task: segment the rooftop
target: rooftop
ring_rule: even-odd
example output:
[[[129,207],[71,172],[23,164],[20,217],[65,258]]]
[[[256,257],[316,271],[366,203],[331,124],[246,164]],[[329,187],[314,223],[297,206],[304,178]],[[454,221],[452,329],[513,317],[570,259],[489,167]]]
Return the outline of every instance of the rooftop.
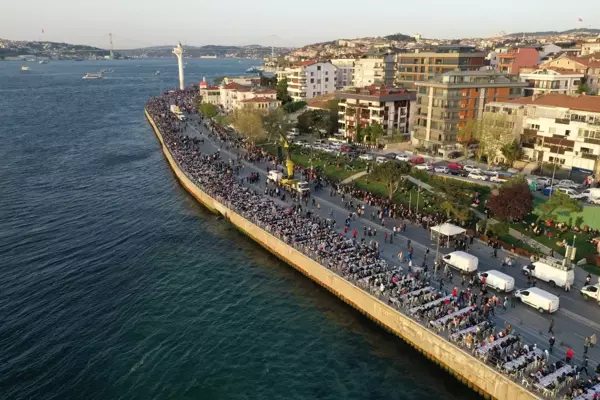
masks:
[[[255,98],[245,99],[240,101],[240,102],[249,103],[261,103],[274,102],[278,102],[278,100],[276,99],[265,97],[253,97]]]
[[[383,101],[410,100],[416,98],[416,93],[403,88],[398,88],[374,85],[373,85],[361,88],[353,88],[336,92],[336,98],[374,99],[372,100]]]
[[[327,109],[327,107],[330,101],[335,99],[336,95],[335,93],[329,93],[323,95],[317,96],[311,99],[307,100],[307,106],[308,108],[317,109]]]
[[[600,113],[600,96],[593,96],[585,95],[571,96],[564,94],[549,93],[543,95],[519,98],[507,101],[504,103],[542,106],[565,108],[573,110],[596,112]]]

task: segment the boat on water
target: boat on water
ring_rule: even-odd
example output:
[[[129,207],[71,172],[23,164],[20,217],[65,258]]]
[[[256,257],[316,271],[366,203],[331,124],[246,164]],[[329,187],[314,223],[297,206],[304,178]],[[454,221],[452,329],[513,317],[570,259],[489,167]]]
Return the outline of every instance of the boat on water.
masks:
[[[262,67],[258,66],[252,66],[245,71],[248,73],[253,73],[260,72],[264,69]]]
[[[87,73],[81,78],[84,79],[100,79],[104,78],[103,73],[101,72],[99,73]]]
[[[156,76],[160,75],[160,71],[157,70],[155,73],[155,75],[158,75]]]
[[[39,64],[48,64],[49,62],[49,60],[41,60],[40,59]]]
[[[30,69],[30,67],[26,66],[21,66],[21,71],[29,71]]]

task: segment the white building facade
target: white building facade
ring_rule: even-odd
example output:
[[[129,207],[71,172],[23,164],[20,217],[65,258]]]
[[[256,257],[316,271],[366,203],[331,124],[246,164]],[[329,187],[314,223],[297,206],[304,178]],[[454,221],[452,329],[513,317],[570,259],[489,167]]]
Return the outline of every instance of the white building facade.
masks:
[[[557,167],[587,174],[600,174],[599,160],[600,156],[600,96],[571,96],[556,94],[547,94],[538,96],[522,98],[505,102],[499,102],[489,103],[486,107],[486,112],[509,114],[511,119],[516,120],[515,126],[518,130],[515,134],[519,136],[525,156],[531,160],[540,163],[555,164]]]
[[[336,89],[342,89],[346,87],[352,86],[355,66],[355,59],[334,59],[330,60],[333,65],[337,67],[337,80]]]
[[[288,84],[288,94],[293,101],[305,101],[314,97],[335,92],[337,83],[337,67],[330,62],[324,62],[309,61],[300,63],[297,67],[286,69],[285,74]]]
[[[364,87],[376,84],[393,87],[395,70],[394,69],[395,63],[393,55],[384,55],[386,56],[372,57],[367,57],[359,59],[355,61],[352,86],[357,87]]]
[[[572,95],[576,94],[580,84],[585,74],[568,70],[556,68],[544,68],[528,73],[521,73],[518,78],[523,82],[527,82],[530,86],[524,90],[525,96],[530,96],[538,94],[550,93],[567,94]]]

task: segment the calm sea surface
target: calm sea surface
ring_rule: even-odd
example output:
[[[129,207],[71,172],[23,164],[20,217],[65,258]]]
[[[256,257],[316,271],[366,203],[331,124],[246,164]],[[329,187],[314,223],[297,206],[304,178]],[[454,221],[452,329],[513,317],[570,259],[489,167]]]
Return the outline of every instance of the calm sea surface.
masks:
[[[401,342],[268,253],[201,207],[177,183],[161,153],[156,139],[143,117],[143,105],[150,96],[177,85],[175,60],[130,61],[30,63],[31,72],[22,73],[18,62],[0,62],[0,399],[473,399],[477,396]],[[190,60],[185,71],[188,83],[219,75],[241,73],[257,62],[229,60]],[[102,80],[81,80],[83,74],[113,67],[114,72]]]

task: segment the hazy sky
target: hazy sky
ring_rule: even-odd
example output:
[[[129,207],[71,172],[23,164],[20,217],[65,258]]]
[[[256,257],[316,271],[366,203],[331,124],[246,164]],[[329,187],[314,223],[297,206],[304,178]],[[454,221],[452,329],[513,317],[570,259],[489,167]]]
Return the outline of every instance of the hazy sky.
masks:
[[[509,32],[544,30],[564,30],[579,27],[600,28],[600,8],[597,0],[573,0],[567,3],[563,0],[506,0],[502,2],[478,0],[428,0],[424,1],[380,0],[180,0],[173,1],[142,0],[3,0],[0,15],[0,38],[14,39],[59,41],[108,47],[108,32],[113,32],[115,49],[170,44],[180,41],[188,45],[221,44],[243,45],[257,43],[267,45],[274,40],[276,45],[299,46],[319,41],[366,36],[380,36],[398,32],[408,34],[420,33],[426,37],[454,38],[475,36],[484,37],[495,35],[501,31]],[[279,39],[271,39],[269,35],[276,35]],[[577,21],[579,17],[583,18],[583,23]]]

